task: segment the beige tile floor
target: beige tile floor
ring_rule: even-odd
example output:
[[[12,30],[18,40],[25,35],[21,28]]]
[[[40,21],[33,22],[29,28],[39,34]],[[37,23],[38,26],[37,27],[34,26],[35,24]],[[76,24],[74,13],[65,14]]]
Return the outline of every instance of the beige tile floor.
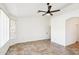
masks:
[[[49,39],[45,40],[43,40],[28,42],[22,43],[18,43],[14,45],[10,46],[6,54],[7,55],[78,55],[79,53],[79,43],[75,44],[74,46],[74,44],[66,47],[64,47],[55,43],[51,43]],[[78,45],[78,47],[74,47],[77,45]]]

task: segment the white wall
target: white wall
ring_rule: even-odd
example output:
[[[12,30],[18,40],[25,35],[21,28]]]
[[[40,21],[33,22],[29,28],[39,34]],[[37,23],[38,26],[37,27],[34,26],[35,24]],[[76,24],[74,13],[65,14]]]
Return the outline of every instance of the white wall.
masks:
[[[58,16],[54,17],[51,18],[51,41],[54,42],[58,43],[59,44],[65,46],[73,43],[75,42],[72,40],[70,40],[74,42],[70,43],[68,43],[66,39],[66,26],[65,28],[66,24],[66,20],[68,20],[70,18],[75,17],[79,17],[79,10],[78,9],[76,10],[71,11],[73,12],[64,13]]]
[[[73,43],[74,42],[78,41],[79,37],[78,39],[79,35],[79,30],[78,29],[79,25],[78,27],[79,23],[79,17],[73,17],[69,19],[66,21],[66,44],[69,45]]]
[[[64,45],[65,43],[65,37],[64,39],[65,35],[65,20],[64,20],[60,17],[53,18],[52,16],[51,23],[51,41],[59,44]],[[62,26],[62,24],[63,24],[63,25]]]
[[[49,21],[50,21],[49,17],[44,17],[46,16],[42,17],[44,16],[41,16],[37,17],[32,17],[20,18],[16,20],[16,39],[13,41],[18,42],[24,42],[38,40],[45,39],[49,39]]]

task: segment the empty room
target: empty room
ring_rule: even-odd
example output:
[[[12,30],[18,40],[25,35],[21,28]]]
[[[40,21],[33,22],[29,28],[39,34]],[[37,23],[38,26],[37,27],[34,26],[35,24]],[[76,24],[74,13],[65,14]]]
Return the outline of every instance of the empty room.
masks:
[[[0,28],[0,55],[79,55],[79,4],[77,3],[0,3],[0,25],[1,23]]]

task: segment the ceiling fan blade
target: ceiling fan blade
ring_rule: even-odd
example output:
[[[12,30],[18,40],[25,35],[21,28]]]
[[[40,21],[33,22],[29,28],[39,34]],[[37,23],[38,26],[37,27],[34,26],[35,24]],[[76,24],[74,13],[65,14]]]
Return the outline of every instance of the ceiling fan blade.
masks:
[[[38,12],[45,12],[47,11],[38,10]]]
[[[50,13],[51,16],[54,16],[52,15],[54,14]]]
[[[50,11],[53,12],[57,12],[61,10],[53,10],[55,11]]]

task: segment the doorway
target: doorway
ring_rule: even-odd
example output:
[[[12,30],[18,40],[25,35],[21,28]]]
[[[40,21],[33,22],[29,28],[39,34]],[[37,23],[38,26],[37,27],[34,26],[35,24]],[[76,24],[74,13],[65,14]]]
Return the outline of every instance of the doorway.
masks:
[[[66,43],[69,45],[75,43],[77,41],[79,41],[79,17],[73,17],[69,19],[66,21]]]

